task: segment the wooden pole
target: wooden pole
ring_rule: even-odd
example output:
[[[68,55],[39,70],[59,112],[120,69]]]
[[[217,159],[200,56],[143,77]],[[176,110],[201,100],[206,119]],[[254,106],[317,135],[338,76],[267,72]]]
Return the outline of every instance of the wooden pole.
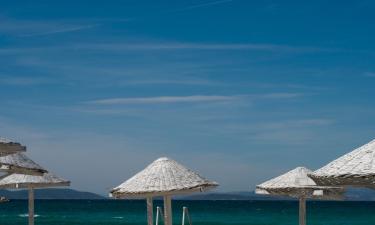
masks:
[[[183,207],[182,221],[182,225],[185,225],[185,215],[186,207]]]
[[[300,197],[299,202],[299,225],[306,225],[306,201],[305,197]]]
[[[164,205],[163,203],[164,211],[164,225],[168,225],[168,220],[167,216],[168,218],[167,207],[168,207],[167,204],[167,196],[163,196],[163,201]]]
[[[153,201],[152,197],[148,197],[147,200],[147,217],[148,225],[153,225]]]
[[[29,190],[29,199],[28,203],[29,209],[29,216],[28,214],[29,221],[29,225],[34,225],[34,191],[32,187],[30,187]]]
[[[156,225],[159,225],[159,217],[161,213],[159,212],[161,212],[161,208],[159,207],[157,207],[156,210]]]
[[[164,224],[167,225],[173,225],[172,220],[172,211],[171,200],[171,196],[164,196]]]

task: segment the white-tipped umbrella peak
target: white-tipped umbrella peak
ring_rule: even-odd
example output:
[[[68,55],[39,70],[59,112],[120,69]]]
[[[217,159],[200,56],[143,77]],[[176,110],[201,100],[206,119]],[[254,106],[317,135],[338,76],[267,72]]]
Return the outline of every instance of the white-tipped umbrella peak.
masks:
[[[21,145],[21,144],[10,140],[5,138],[0,137],[0,156],[4,156],[12,154],[19,152],[24,152],[26,151],[26,147]]]
[[[329,163],[325,166],[308,175],[317,183],[323,185],[339,185],[375,187],[375,140],[374,140],[360,147],[355,149],[347,154]]]
[[[0,166],[1,164],[0,170],[7,172],[14,173],[24,174],[37,175],[41,175],[47,171],[42,167],[33,161],[24,154],[22,153],[16,153],[14,154],[9,155],[1,157],[0,158]]]
[[[260,187],[268,188],[272,189],[289,188],[297,187],[314,186],[316,185],[314,181],[307,176],[308,173],[312,171],[304,167],[298,167],[286,173],[267,181],[257,186]]]
[[[190,193],[195,192],[201,192],[218,186],[217,182],[210,181],[175,161],[171,159],[163,157],[156,160],[140,172],[112,190],[111,194],[115,197],[137,197],[158,196]]]

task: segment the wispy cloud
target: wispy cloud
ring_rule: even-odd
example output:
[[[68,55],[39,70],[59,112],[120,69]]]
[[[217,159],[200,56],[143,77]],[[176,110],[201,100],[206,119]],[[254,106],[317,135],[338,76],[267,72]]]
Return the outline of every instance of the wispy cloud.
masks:
[[[221,102],[238,100],[245,99],[251,100],[272,99],[288,99],[297,98],[303,96],[303,94],[297,93],[268,93],[264,94],[239,95],[201,95],[179,96],[161,96],[143,97],[139,97],[111,98],[95,100],[84,102],[88,104],[99,105],[115,105],[138,104],[157,104],[180,103],[208,102]]]
[[[181,79],[172,78],[168,79],[152,79],[132,80],[127,80],[121,83],[121,85],[203,85],[212,86],[225,85],[225,84],[218,81],[216,81],[205,79]]]
[[[147,104],[170,103],[183,103],[204,102],[208,102],[229,101],[238,99],[242,96],[230,96],[210,95],[194,95],[190,96],[169,96],[147,97],[125,98],[113,98],[97,100],[90,101],[86,102],[90,104],[105,105],[112,105],[133,104]]]
[[[375,72],[366,72],[365,71],[364,76],[369,77],[375,77]]]
[[[69,43],[62,45],[55,46],[51,45],[47,46],[38,46],[19,48],[0,48],[0,54],[13,54],[47,52],[57,52],[75,50],[104,51],[116,53],[127,53],[130,51],[204,51],[245,51],[287,53],[297,54],[323,52],[321,53],[341,52],[346,51],[345,49],[329,48],[309,46],[282,45],[269,43],[202,43],[180,42],[140,42],[128,41],[130,42],[92,43],[77,43],[73,44]],[[24,34],[20,34],[20,36],[32,36],[45,35],[62,32],[70,32],[95,26],[93,25],[87,25],[87,26],[67,28],[45,31],[39,33],[35,32]]]
[[[322,118],[312,118],[308,119],[290,120],[264,123],[259,125],[259,129],[266,130],[270,131],[278,129],[283,130],[299,128],[306,128],[314,126],[325,126],[334,124],[336,122],[332,119]]]
[[[28,126],[22,124],[22,125],[14,121],[0,115],[0,124],[1,136],[4,137],[9,138],[12,140],[21,141],[26,139],[29,140],[31,139],[36,140],[44,140],[48,138],[49,136],[45,133]]]
[[[210,123],[207,127],[210,131],[209,134],[230,135],[235,135],[244,139],[245,140],[249,140],[253,143],[272,144],[292,145],[299,144],[306,144],[307,141],[311,141],[317,138],[323,130],[332,126],[337,122],[333,119],[329,118],[302,118],[300,119],[273,119],[273,121],[264,120],[248,121],[244,122],[232,121],[229,120],[229,123],[223,123],[223,121],[215,120],[214,123]]]
[[[49,21],[33,20],[20,20],[9,18],[2,18],[0,22],[0,31],[4,34],[13,35],[19,37],[25,37],[42,36],[55,34],[62,33],[76,32],[77,31],[94,28],[100,24],[95,23],[78,21],[55,21],[47,20]]]
[[[155,17],[157,17],[163,15],[168,15],[173,14],[171,15],[181,12],[188,11],[196,9],[209,7],[232,2],[235,0],[217,0],[215,1],[210,1],[197,4],[192,4],[178,8],[173,9],[169,10],[164,10],[153,12],[153,13],[149,15],[145,15],[137,17],[129,18],[125,19],[124,21],[144,20],[149,20]]]
[[[169,11],[167,12],[178,12],[190,10],[200,8],[212,6],[221,4],[226,3],[233,2],[233,0],[221,0],[217,1],[213,1],[199,4],[187,6],[187,7],[182,8]]]
[[[8,76],[2,77],[0,74],[0,85],[5,85],[24,86],[35,85],[48,84],[52,82],[52,80],[47,78],[39,77],[30,77],[12,76]]]
[[[301,97],[306,94],[300,93],[285,93],[279,92],[281,93],[274,93],[264,94],[260,96],[260,97],[268,99],[287,99]]]
[[[155,51],[158,50],[224,50],[230,50],[235,51],[243,50],[266,51],[272,51],[295,52],[303,52],[340,51],[339,49],[332,49],[316,47],[301,46],[279,45],[272,44],[254,43],[188,43],[168,42],[163,43],[100,43],[82,44],[74,46],[70,46],[76,49],[105,50],[108,51],[140,50],[144,50],[142,51],[151,50]]]
[[[319,129],[333,125],[336,121],[332,119],[322,118],[312,118],[310,119],[304,119],[290,120],[271,122],[262,123],[257,125],[255,130],[249,137],[249,139],[255,141],[263,143],[275,143],[292,145],[299,144],[306,144],[307,141],[311,141],[317,138],[318,132]]]
[[[27,34],[19,35],[21,37],[26,37],[41,36],[50,35],[52,34],[65,33],[78,31],[93,28],[99,26],[99,24],[95,24],[91,25],[73,26],[64,27],[50,30],[44,32],[40,32]]]

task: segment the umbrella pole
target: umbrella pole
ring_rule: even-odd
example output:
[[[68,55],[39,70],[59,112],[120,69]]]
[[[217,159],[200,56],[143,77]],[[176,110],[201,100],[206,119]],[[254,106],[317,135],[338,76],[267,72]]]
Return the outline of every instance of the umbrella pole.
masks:
[[[306,225],[306,201],[305,197],[300,197],[299,200],[299,225]]]
[[[147,217],[148,225],[153,225],[153,201],[152,197],[147,197]]]
[[[29,190],[29,199],[28,203],[29,209],[29,214],[28,212],[29,216],[29,225],[34,225],[34,191],[32,187],[30,187]]]
[[[167,225],[173,225],[172,222],[172,215],[171,200],[171,196],[164,196],[164,224]]]

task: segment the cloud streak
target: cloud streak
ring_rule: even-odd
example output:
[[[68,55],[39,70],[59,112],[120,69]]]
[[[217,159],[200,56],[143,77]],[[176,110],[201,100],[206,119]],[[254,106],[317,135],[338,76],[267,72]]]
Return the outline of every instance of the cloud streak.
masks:
[[[199,8],[207,7],[215,5],[217,5],[225,3],[233,2],[233,0],[221,0],[217,1],[213,1],[205,3],[199,4],[188,6],[184,8],[177,9],[172,11],[168,11],[171,12],[169,13],[176,12],[186,11]]]
[[[155,12],[151,15],[147,15],[138,17],[129,18],[125,19],[125,21],[144,20],[149,20],[153,18],[153,17],[157,17],[159,16],[173,14],[171,15],[181,12],[188,11],[196,9],[202,8],[219,5],[221,4],[233,2],[235,0],[219,0],[215,1],[212,1],[198,4],[185,6],[185,7],[178,8],[170,10],[166,10],[157,12]]]
[[[40,85],[44,84],[48,84],[53,83],[52,79],[41,77],[29,77],[11,76],[1,77],[1,73],[0,76],[0,85],[22,86]]]
[[[95,100],[84,102],[88,104],[99,105],[115,105],[138,104],[162,104],[185,103],[208,102],[216,102],[231,101],[243,99],[247,98],[250,100],[273,99],[289,99],[298,98],[304,95],[300,93],[268,93],[266,94],[240,95],[201,95],[179,96],[161,96],[145,97],[115,98],[111,98]]]
[[[113,51],[136,50],[150,51],[163,50],[227,50],[238,51],[243,50],[266,51],[272,51],[295,52],[321,52],[340,51],[337,49],[331,49],[315,47],[301,46],[277,45],[273,44],[251,43],[197,43],[188,43],[169,42],[165,43],[117,43],[111,44],[105,43],[83,44],[75,46],[71,46],[77,49],[100,50]]]
[[[46,52],[56,52],[60,53],[63,51],[79,50],[86,51],[104,51],[116,53],[127,53],[130,51],[138,51],[142,52],[149,51],[161,52],[166,51],[246,51],[280,53],[291,53],[295,54],[310,53],[315,53],[319,52],[324,53],[341,52],[345,52],[345,49],[330,48],[326,48],[310,46],[301,46],[283,45],[263,43],[203,43],[181,42],[127,42],[109,43],[84,43],[68,44],[56,46],[39,46],[19,48],[0,48],[0,54],[18,54]],[[55,30],[40,33],[36,33],[23,35],[24,37],[39,36],[56,33],[71,32],[80,30],[85,28],[80,28],[70,28],[59,30]],[[83,26],[88,28],[93,26],[87,25],[89,26]]]
[[[375,77],[375,72],[366,72],[365,71],[364,76],[369,77]]]
[[[114,105],[135,104],[152,104],[175,103],[183,103],[206,102],[230,101],[241,98],[241,96],[233,96],[211,95],[192,95],[190,96],[168,96],[146,97],[124,98],[113,98],[97,100],[90,101],[86,102],[90,104],[103,105]]]
[[[44,32],[34,33],[21,35],[18,37],[27,37],[42,36],[51,35],[53,34],[66,33],[79,31],[96,27],[100,24],[94,24],[92,25],[72,26],[70,27],[63,27],[59,29],[49,30]]]
[[[69,22],[65,21],[48,21],[26,20],[20,20],[8,18],[3,18],[0,22],[0,32],[5,34],[12,35],[19,37],[26,37],[43,36],[64,33],[76,32],[79,31],[94,28],[100,24],[93,24],[88,22],[78,21],[73,21]]]

